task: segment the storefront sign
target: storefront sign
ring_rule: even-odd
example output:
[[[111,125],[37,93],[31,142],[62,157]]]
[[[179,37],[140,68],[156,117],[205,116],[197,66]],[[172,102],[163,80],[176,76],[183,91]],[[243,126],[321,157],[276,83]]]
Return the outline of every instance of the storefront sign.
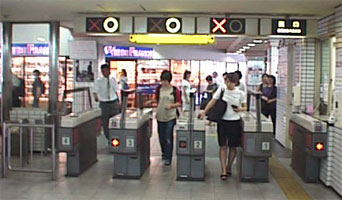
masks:
[[[109,16],[111,17],[104,17],[106,18],[101,17],[93,18],[86,18],[86,32],[99,33],[114,33],[118,32],[120,24],[120,22],[119,18]]]
[[[295,35],[306,35],[306,20],[285,19],[272,19],[272,35]]]
[[[104,48],[104,52],[106,57],[114,58],[133,59],[152,59],[153,57],[153,48],[141,47],[126,47],[109,45],[105,45]]]
[[[49,56],[49,44],[12,44],[12,56]]]
[[[210,32],[213,34],[245,34],[245,19],[241,19],[225,18],[211,18],[210,21]]]
[[[168,18],[158,18],[152,17],[147,19],[148,25],[147,29],[148,28],[147,32],[150,33],[170,33],[172,34],[176,33],[180,33],[182,28],[182,22],[181,18],[172,17]]]
[[[146,94],[154,94],[157,88],[160,84],[156,83],[157,84],[138,84],[137,87],[137,93]]]

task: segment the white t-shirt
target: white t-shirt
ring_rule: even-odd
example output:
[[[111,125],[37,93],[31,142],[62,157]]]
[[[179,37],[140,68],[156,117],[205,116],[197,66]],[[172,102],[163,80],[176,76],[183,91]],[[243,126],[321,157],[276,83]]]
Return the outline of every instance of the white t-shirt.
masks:
[[[243,92],[236,87],[235,86],[234,90],[229,90],[226,85],[222,85],[224,86],[220,86],[214,94],[212,99],[219,100],[222,91],[224,91],[223,97],[223,101],[227,102],[227,108],[225,113],[222,118],[224,120],[238,120],[241,118],[239,113],[234,111],[232,107],[232,105],[234,105],[240,107],[242,103],[246,103],[246,100],[244,92]]]
[[[213,82],[217,84],[219,86],[220,86],[224,85],[224,81],[223,77],[217,76],[217,77],[213,79]]]
[[[190,109],[190,96],[191,86],[189,81],[183,79],[182,82],[181,90],[182,94],[182,110],[185,111],[189,111]],[[187,104],[186,97],[187,97],[189,101]],[[185,93],[184,91],[185,89]]]
[[[238,87],[240,90],[244,92],[245,98],[247,98],[247,88],[243,82],[240,82],[239,86]]]

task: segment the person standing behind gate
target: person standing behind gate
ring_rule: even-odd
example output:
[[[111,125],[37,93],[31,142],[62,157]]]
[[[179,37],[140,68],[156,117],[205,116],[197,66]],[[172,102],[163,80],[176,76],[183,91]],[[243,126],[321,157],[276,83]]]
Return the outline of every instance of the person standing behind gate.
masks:
[[[217,100],[219,100],[223,91],[222,100],[226,102],[227,106],[226,111],[218,124],[218,142],[220,147],[219,152],[219,157],[221,165],[221,180],[227,180],[227,177],[231,176],[231,168],[233,163],[236,156],[236,148],[240,146],[241,138],[242,126],[240,112],[247,111],[246,99],[244,93],[236,87],[238,80],[237,76],[233,74],[228,74],[226,84],[221,86],[214,94],[213,98],[208,104],[205,109],[198,117],[200,118],[204,118],[206,114],[215,104]],[[227,163],[227,147],[229,147],[228,164]]]
[[[101,119],[103,130],[105,136],[109,141],[109,119],[120,112],[120,106],[117,93],[117,87],[115,78],[110,76],[110,72],[109,65],[107,64],[102,64],[101,67],[101,71],[103,76],[98,78],[95,82],[94,91],[94,98],[96,102],[98,101],[100,102],[101,114]]]
[[[161,84],[156,90],[156,99],[151,100],[146,103],[149,104],[153,102],[158,102],[157,111],[157,116],[156,114],[158,128],[159,140],[161,148],[162,154],[162,160],[164,161],[164,165],[170,165],[172,160],[173,146],[173,135],[174,127],[176,123],[177,113],[177,108],[181,106],[181,98],[180,91],[176,87],[171,85],[172,75],[170,71],[164,70],[161,74]]]
[[[34,98],[33,103],[33,107],[39,107],[39,99],[41,95],[45,93],[45,89],[44,85],[39,76],[40,76],[40,72],[39,70],[35,70],[34,69],[33,74],[35,78],[35,79],[33,83],[32,92]]]
[[[190,95],[191,85],[189,79],[190,81],[191,72],[187,70],[184,73],[182,83],[181,89],[182,93],[182,109],[183,113],[184,111],[186,112],[190,111],[190,106],[191,108],[190,101]]]

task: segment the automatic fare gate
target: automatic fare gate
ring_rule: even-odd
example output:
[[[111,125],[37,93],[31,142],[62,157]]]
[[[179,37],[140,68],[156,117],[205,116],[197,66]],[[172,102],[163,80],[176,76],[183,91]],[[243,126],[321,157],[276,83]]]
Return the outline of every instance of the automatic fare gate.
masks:
[[[182,117],[178,120],[176,134],[177,134],[176,141],[177,165],[177,180],[204,180],[205,176],[205,120],[197,119],[193,112],[194,108],[194,95],[197,90],[192,90],[190,94],[191,101],[191,108],[189,113],[183,113]]]
[[[321,158],[327,157],[327,147],[325,146],[327,143],[327,124],[310,116],[303,114],[293,114],[290,120],[290,133],[293,137],[292,153],[291,166],[302,179],[306,182],[318,182],[320,173],[320,164]]]
[[[127,95],[134,92],[134,90],[127,91],[123,92],[122,109],[121,114],[115,116],[111,118],[109,123],[111,147],[111,151],[113,154],[113,178],[126,178],[139,179],[150,164],[150,139],[152,132],[152,109],[137,109],[127,110]]]
[[[70,114],[61,118],[61,123],[58,136],[58,151],[67,153],[67,171],[66,176],[78,176],[84,171],[95,163],[97,162],[97,136],[101,129],[100,118],[101,113],[99,109],[92,109],[76,115]]]
[[[238,148],[237,164],[239,175],[241,181],[252,182],[268,182],[269,178],[269,159],[272,155],[273,127],[271,120],[266,118],[260,114],[260,94],[256,93],[252,95],[256,96],[256,113],[248,112],[244,113],[242,117],[244,125],[244,130],[242,136],[242,143],[241,148]]]

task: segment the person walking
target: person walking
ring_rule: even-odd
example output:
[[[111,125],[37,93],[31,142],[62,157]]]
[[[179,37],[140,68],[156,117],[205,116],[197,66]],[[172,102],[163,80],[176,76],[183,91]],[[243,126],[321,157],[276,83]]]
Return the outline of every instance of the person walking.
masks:
[[[104,134],[108,141],[109,141],[109,119],[120,112],[120,104],[118,98],[116,81],[114,77],[110,76],[110,72],[109,65],[104,63],[101,67],[102,76],[98,78],[95,82],[93,95],[96,102],[100,101],[101,115],[101,120]]]
[[[276,118],[276,105],[277,91],[277,87],[275,86],[276,82],[276,80],[275,76],[271,75],[269,75],[267,81],[267,87],[262,87],[261,106],[261,110],[262,114],[268,118],[270,115],[273,125],[273,133],[275,136]]]
[[[221,174],[220,176],[221,180],[227,180],[228,177],[231,176],[232,169],[232,165],[236,156],[237,150],[236,148],[240,145],[241,141],[242,126],[240,113],[238,112],[243,112],[247,110],[246,99],[244,93],[235,86],[238,82],[238,78],[233,74],[228,74],[226,84],[222,86],[215,92],[212,100],[208,104],[203,112],[199,114],[198,118],[204,118],[205,116],[220,98],[223,91],[222,100],[226,102],[227,104],[226,112],[224,114],[220,122],[218,122],[218,136],[219,152],[219,156],[221,167]],[[227,162],[227,149],[229,146],[228,163]]]
[[[161,85],[157,87],[156,92],[156,98],[147,102],[149,104],[154,102],[158,103],[156,116],[158,129],[159,141],[161,147],[162,155],[162,159],[165,165],[171,165],[172,161],[173,145],[173,137],[174,127],[176,123],[177,113],[177,108],[181,106],[181,98],[180,91],[176,87],[171,85],[172,75],[170,71],[164,70],[161,74],[160,78],[161,80]]]

